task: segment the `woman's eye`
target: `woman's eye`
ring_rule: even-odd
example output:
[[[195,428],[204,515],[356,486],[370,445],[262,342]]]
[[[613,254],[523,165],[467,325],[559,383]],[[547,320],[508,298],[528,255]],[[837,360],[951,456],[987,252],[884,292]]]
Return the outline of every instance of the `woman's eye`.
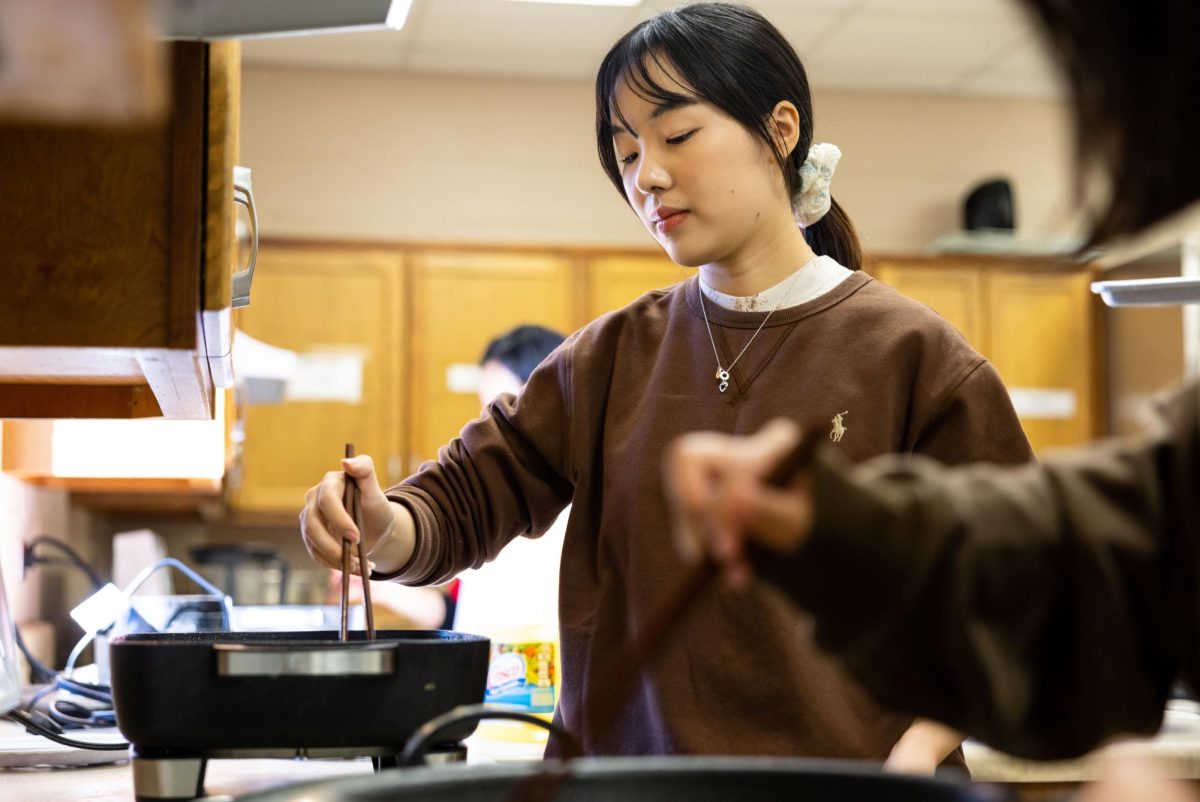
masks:
[[[678,136],[669,138],[666,140],[668,144],[675,145],[685,142],[693,136],[698,129],[694,129]]]
[[[631,164],[637,158],[638,154],[634,152],[621,157],[619,157],[618,160],[621,164],[626,165]]]

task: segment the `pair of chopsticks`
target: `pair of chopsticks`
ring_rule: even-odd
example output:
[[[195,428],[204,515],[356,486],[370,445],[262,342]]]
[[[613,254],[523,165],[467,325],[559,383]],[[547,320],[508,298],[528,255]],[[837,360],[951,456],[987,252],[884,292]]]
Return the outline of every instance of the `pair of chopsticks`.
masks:
[[[360,536],[357,544],[359,564],[363,590],[368,640],[375,640],[375,631],[367,556],[362,537],[362,524],[360,494],[356,481],[346,473],[343,505],[354,521]],[[340,622],[339,641],[344,642],[348,641],[348,624],[351,548],[350,539],[343,539],[342,544]],[[345,457],[349,459],[355,457],[355,446],[348,442],[345,447]]]

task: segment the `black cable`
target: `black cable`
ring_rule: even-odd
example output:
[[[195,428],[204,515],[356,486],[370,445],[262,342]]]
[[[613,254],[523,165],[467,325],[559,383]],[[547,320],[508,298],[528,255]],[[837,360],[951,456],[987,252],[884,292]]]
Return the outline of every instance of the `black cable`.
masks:
[[[83,682],[62,676],[58,676],[55,681],[56,688],[61,690],[99,702],[110,705],[112,704],[112,695],[110,686]]]
[[[24,642],[19,627],[14,627],[15,643],[25,657],[31,668],[31,679],[34,684],[43,684],[53,682],[58,673],[38,660],[32,653]]]
[[[28,732],[42,736],[55,742],[73,748],[103,751],[123,751],[129,748],[130,744],[126,742],[103,743],[79,741],[62,736],[42,726],[22,711],[15,710],[8,713],[6,717],[24,726]]]
[[[105,583],[91,565],[73,548],[65,542],[48,535],[39,535],[25,545],[25,552],[26,566],[39,559],[34,553],[35,548],[39,545],[53,546],[66,556],[71,562],[88,576],[95,589],[101,588]]]

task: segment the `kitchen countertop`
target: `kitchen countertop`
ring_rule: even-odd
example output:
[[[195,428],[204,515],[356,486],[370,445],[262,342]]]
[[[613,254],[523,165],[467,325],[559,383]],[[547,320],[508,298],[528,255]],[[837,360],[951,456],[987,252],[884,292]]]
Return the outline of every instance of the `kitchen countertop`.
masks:
[[[91,802],[134,802],[132,767],[127,759],[116,763],[64,768],[0,768],[0,797],[6,802],[47,802],[51,800],[87,800]],[[224,799],[265,790],[286,784],[368,774],[373,770],[370,759],[336,760],[230,759],[210,759],[206,770],[205,787],[210,799]],[[491,763],[541,759],[543,744],[507,741],[482,737],[478,733],[467,740],[469,763]],[[0,719],[0,755],[36,750],[49,758],[77,752],[25,733],[20,725]],[[80,738],[93,737],[85,733]]]
[[[1155,737],[1118,741],[1077,760],[1038,762],[1017,759],[970,740],[965,746],[966,760],[976,780],[1020,784],[1073,784],[1093,778],[1099,760],[1106,755],[1135,753],[1161,760],[1173,776],[1200,780],[1200,706],[1171,703],[1162,729]],[[133,802],[132,768],[127,760],[117,763],[69,768],[0,768],[0,785],[4,802],[44,802],[48,800],[88,800],[92,802]],[[369,759],[331,760],[214,759],[208,762],[205,786],[212,799],[225,799],[291,783],[366,774],[373,771]],[[531,742],[510,742],[481,731],[467,741],[470,764],[541,759],[542,744]],[[0,719],[0,754],[36,748],[42,751],[70,751],[35,736],[27,735],[19,725]]]
[[[1153,737],[1120,739],[1078,759],[1061,761],[1032,761],[1015,758],[970,740],[963,746],[967,763],[975,780],[1011,783],[1077,783],[1092,779],[1101,760],[1108,756],[1133,755],[1151,758],[1161,763],[1171,776],[1200,781],[1200,703],[1173,700],[1166,708],[1162,729]]]

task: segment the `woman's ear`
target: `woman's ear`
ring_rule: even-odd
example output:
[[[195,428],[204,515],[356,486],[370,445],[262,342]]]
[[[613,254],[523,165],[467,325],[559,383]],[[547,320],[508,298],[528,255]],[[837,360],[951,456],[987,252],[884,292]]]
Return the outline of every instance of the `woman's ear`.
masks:
[[[771,113],[771,126],[776,142],[776,146],[784,158],[788,157],[797,145],[800,134],[800,115],[795,105],[790,101],[785,100],[777,103]]]

